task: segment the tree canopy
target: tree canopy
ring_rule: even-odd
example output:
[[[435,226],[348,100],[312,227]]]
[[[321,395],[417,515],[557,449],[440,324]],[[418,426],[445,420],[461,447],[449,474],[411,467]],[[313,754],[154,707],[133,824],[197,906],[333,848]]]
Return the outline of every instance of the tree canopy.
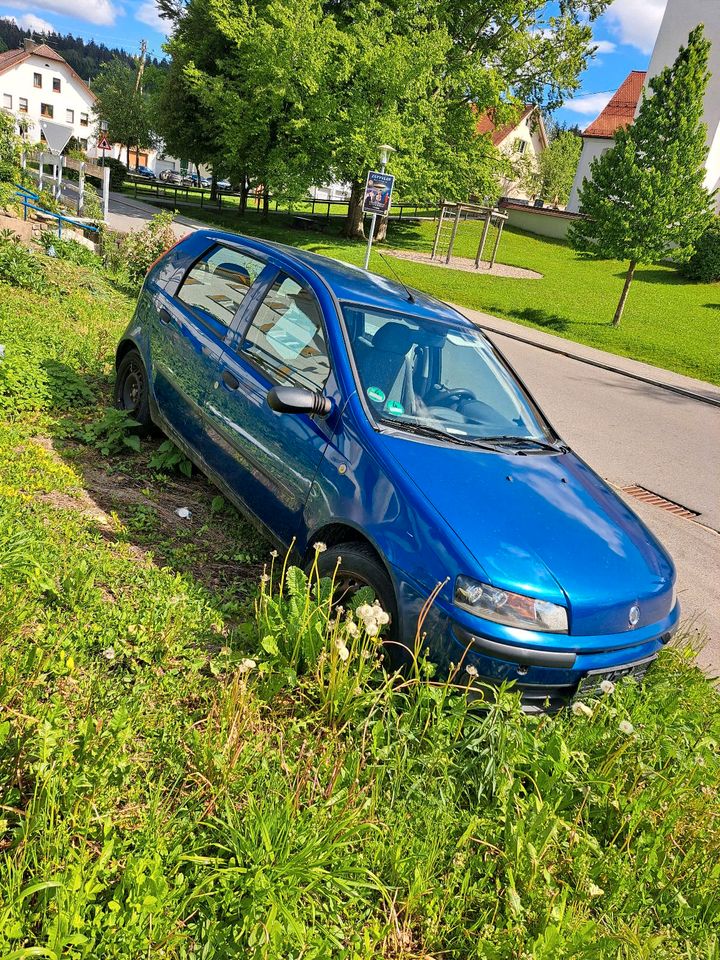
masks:
[[[651,263],[668,256],[680,262],[687,260],[714,215],[714,199],[704,186],[705,166],[708,151],[706,126],[703,122],[704,96],[709,79],[708,64],[710,46],[701,24],[691,32],[687,46],[681,48],[675,63],[650,80],[650,95],[645,95],[634,123],[616,133],[614,146],[592,162],[589,180],[585,180],[580,192],[580,208],[585,217],[572,225],[570,236],[575,248],[600,258],[629,260],[628,272],[613,324],[619,324],[636,265]]]
[[[152,145],[155,139],[153,113],[149,96],[141,82],[141,76],[138,71],[121,60],[115,59],[103,66],[93,86],[93,90],[98,98],[93,108],[93,113],[97,121],[105,120],[108,124],[108,133],[112,142],[123,144],[127,150],[127,161],[128,167],[130,150],[134,148],[146,148]]]

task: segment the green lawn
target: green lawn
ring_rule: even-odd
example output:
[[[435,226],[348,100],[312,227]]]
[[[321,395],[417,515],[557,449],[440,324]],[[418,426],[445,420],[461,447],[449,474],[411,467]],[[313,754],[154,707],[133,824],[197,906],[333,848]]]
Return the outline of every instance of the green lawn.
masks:
[[[638,268],[621,326],[615,330],[610,323],[624,282],[625,264],[609,261],[599,262],[583,259],[565,244],[507,229],[502,238],[499,259],[504,263],[528,268],[543,274],[543,280],[519,280],[491,277],[394,259],[391,266],[410,285],[458,305],[473,308],[582,343],[720,385],[720,285],[687,284],[672,267],[661,265]],[[189,209],[185,213],[238,231],[279,240],[361,265],[365,246],[339,238],[335,220],[328,226],[326,234],[307,234],[290,228],[288,216],[276,215],[266,224],[254,212],[241,220],[236,213]],[[390,223],[388,242],[380,248],[385,254],[394,247],[430,252],[435,226],[432,221]],[[457,255],[475,258],[481,226],[473,222],[460,226],[456,244]],[[370,267],[378,272],[392,277],[392,270],[375,254]]]

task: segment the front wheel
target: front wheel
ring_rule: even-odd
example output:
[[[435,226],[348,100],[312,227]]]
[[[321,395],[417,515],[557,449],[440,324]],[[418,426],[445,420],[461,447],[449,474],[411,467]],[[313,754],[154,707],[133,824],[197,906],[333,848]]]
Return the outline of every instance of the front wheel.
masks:
[[[141,355],[136,349],[131,349],[123,357],[118,366],[114,392],[115,407],[124,410],[139,423],[138,433],[145,435],[151,432],[153,424],[150,416],[148,376]]]
[[[407,660],[407,652],[399,644],[398,616],[394,589],[388,573],[371,547],[362,543],[344,543],[329,548],[318,554],[318,571],[321,577],[335,577],[334,603],[346,606],[361,589],[369,587],[382,607],[390,616],[390,621],[382,635],[387,658],[393,668],[400,668]]]

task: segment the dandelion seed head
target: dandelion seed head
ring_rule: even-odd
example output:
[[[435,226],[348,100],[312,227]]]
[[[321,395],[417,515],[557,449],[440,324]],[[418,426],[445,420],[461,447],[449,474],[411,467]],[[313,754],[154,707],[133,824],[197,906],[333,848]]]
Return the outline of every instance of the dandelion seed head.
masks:
[[[576,716],[580,716],[591,717],[593,713],[592,709],[586,704],[581,701],[575,701],[572,705],[572,713]]]
[[[605,679],[600,684],[600,689],[603,694],[608,695],[612,694],[615,690],[615,685],[612,681]]]
[[[255,669],[257,665],[255,660],[248,658],[244,658],[240,663],[238,668],[240,673],[245,673]]]
[[[314,549],[317,554],[327,551],[327,545],[324,543],[319,541],[314,544]]]
[[[270,553],[271,558],[276,559],[279,557],[279,552],[276,550],[272,550]]]
[[[621,733],[627,736],[633,735],[635,729],[632,723],[626,720],[622,720],[619,724],[618,728]]]
[[[603,896],[605,892],[604,889],[593,883],[590,883],[588,891],[591,897],[596,897]]]
[[[116,655],[115,650],[113,646],[110,646],[102,650],[102,656],[109,661],[115,660]]]
[[[471,677],[475,678],[479,675],[477,668],[473,665],[467,665],[465,668],[465,672]]]

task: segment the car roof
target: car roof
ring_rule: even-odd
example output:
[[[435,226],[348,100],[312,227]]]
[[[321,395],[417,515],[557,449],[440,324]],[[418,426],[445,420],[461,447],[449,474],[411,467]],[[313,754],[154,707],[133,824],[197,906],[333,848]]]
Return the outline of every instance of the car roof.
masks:
[[[473,324],[458,311],[434,297],[385,277],[332,258],[277,242],[258,239],[244,235],[212,230],[196,231],[216,240],[222,240],[230,244],[241,242],[262,251],[272,252],[280,255],[292,263],[308,268],[320,276],[340,302],[397,311],[412,317],[438,319],[475,329]],[[413,302],[408,299],[408,289],[412,292]]]

